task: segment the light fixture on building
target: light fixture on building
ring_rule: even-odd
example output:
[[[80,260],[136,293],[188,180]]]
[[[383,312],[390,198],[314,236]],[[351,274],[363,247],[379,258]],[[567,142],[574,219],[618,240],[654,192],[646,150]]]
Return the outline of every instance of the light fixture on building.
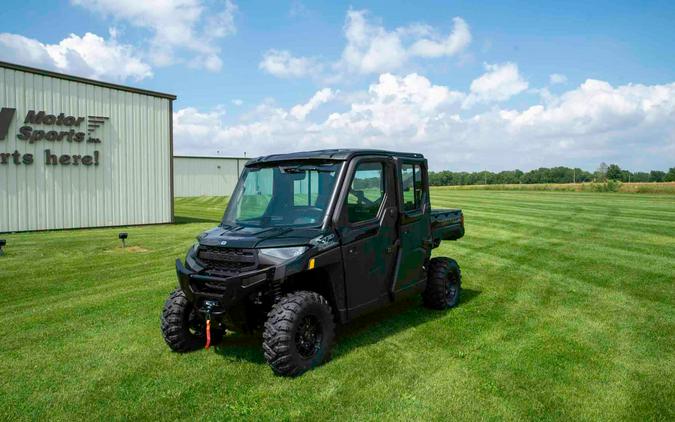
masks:
[[[125,242],[128,237],[128,233],[124,232],[120,232],[122,233],[119,233],[118,237],[122,242],[123,247],[126,247]]]

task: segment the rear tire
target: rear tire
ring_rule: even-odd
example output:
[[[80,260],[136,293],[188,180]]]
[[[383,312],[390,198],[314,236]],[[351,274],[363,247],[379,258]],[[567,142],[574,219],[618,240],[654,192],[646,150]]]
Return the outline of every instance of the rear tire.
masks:
[[[307,291],[299,291],[287,295],[278,301],[272,308],[264,325],[263,340],[263,350],[265,358],[276,374],[284,376],[297,376],[331,359],[331,350],[333,345],[335,328],[332,310],[327,300],[318,293]]]
[[[196,311],[193,305],[187,298],[181,289],[175,289],[166,301],[164,307],[161,317],[161,328],[163,337],[168,346],[174,351],[179,352],[187,352],[196,350],[205,346],[206,340],[206,326],[205,321],[201,315]],[[222,339],[224,334],[224,330],[215,330],[211,328],[211,344],[216,346]]]
[[[425,306],[431,309],[442,310],[454,307],[458,304],[460,296],[461,286],[461,271],[459,265],[455,260],[444,257],[430,259],[426,289],[423,293],[423,301]]]

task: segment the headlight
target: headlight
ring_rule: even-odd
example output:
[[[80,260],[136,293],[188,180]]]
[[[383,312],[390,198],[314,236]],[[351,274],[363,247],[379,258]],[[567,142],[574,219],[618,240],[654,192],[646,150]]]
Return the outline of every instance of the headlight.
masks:
[[[282,260],[289,260],[297,257],[301,255],[307,251],[308,247],[304,246],[298,247],[271,248],[264,248],[259,250],[259,254],[272,258]]]
[[[185,262],[187,267],[191,269],[197,269],[201,268],[194,259],[197,257],[197,253],[199,245],[201,245],[197,241],[193,246],[189,248],[185,258]]]

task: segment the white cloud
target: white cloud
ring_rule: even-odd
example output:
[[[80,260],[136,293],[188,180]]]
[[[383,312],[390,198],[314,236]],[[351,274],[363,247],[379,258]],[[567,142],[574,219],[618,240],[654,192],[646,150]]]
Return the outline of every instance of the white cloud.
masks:
[[[224,6],[221,11],[211,15],[210,13],[205,19],[205,26],[203,29],[203,35],[208,39],[222,38],[236,33],[236,25],[234,20],[237,10],[237,6],[230,0],[224,0]]]
[[[423,152],[434,169],[473,170],[488,168],[497,170],[519,168],[526,170],[539,166],[578,165],[591,169],[600,161],[615,161],[623,167],[639,169],[673,166],[675,150],[675,83],[660,85],[626,85],[615,87],[603,81],[589,80],[544,104],[536,104],[520,109],[494,109],[466,114],[468,110],[462,108],[463,100],[472,93],[461,93],[433,83],[421,75],[411,74],[403,77],[383,73],[365,94],[354,95],[355,100],[344,109],[333,113],[325,118],[302,112],[312,100],[287,110],[267,101],[237,122],[226,124],[222,114],[186,109],[176,111],[176,150],[183,152],[212,153],[217,150],[229,149],[234,153],[247,152],[254,155],[309,149],[344,147],[369,147]],[[340,105],[336,97],[327,95],[323,89],[312,97],[334,102],[333,107]],[[313,104],[324,103],[317,99]]]
[[[195,137],[196,139],[204,137],[213,131],[223,130],[225,128],[221,123],[225,113],[222,109],[217,109],[211,112],[203,113],[192,107],[188,107],[179,110],[174,113],[174,126],[175,134],[179,137],[188,134]]]
[[[558,84],[563,84],[567,82],[567,77],[563,74],[555,73],[550,75],[549,76],[549,81],[551,85]]]
[[[469,107],[478,102],[498,102],[505,101],[518,94],[524,91],[528,88],[528,83],[522,77],[519,72],[518,67],[515,63],[506,63],[502,64],[485,64],[486,73],[471,82],[470,89],[470,93],[465,102],[465,107]]]
[[[445,56],[453,56],[465,49],[470,43],[472,39],[468,24],[461,17],[455,17],[453,20],[454,27],[452,32],[444,39],[437,37],[430,39],[424,38],[417,41],[411,46],[410,51],[412,55],[416,55],[422,57],[433,58]]]
[[[368,13],[364,11],[349,10],[347,14],[344,30],[347,43],[343,51],[341,61],[337,64],[337,68],[346,68],[348,72],[366,74],[388,72],[396,70],[414,57],[433,58],[454,56],[461,52],[469,45],[471,38],[469,27],[462,18],[457,17],[453,18],[453,30],[448,36],[439,35],[437,31],[427,25],[421,24],[414,24],[389,31],[384,27],[368,20]]]
[[[363,10],[348,10],[343,31],[347,42],[338,61],[322,62],[314,58],[298,57],[286,50],[271,50],[265,53],[259,67],[269,73],[279,77],[317,77],[323,69],[331,69],[332,75],[323,75],[324,79],[331,80],[349,74],[367,74],[391,72],[401,68],[415,58],[434,58],[455,56],[464,51],[471,41],[471,35],[468,24],[460,17],[453,18],[453,29],[448,35],[441,34],[435,29],[425,24],[413,24],[389,30],[383,26],[369,19],[368,12]]]
[[[259,64],[259,68],[277,77],[286,78],[313,76],[317,75],[322,70],[322,65],[312,58],[300,57],[293,57],[290,52],[283,50],[272,50],[267,51],[264,55],[262,60]]]
[[[384,27],[370,23],[367,19],[367,12],[350,10],[347,14],[344,32],[347,42],[339,65],[354,73],[367,73],[384,72],[398,69],[407,59],[407,53],[400,36],[396,31],[387,31]]]
[[[517,132],[530,132],[538,135],[571,137],[578,135],[587,135],[626,131],[640,125],[672,117],[675,110],[675,98],[671,97],[675,89],[675,84],[647,86],[643,85],[626,85],[615,88],[603,81],[588,79],[576,89],[566,92],[549,106],[535,105],[521,111],[506,110],[501,112],[501,116],[508,122],[511,130]]]
[[[299,104],[291,108],[290,113],[294,117],[299,120],[304,120],[308,114],[321,105],[331,100],[335,97],[335,93],[329,88],[324,88],[313,95],[307,103],[303,104]]]
[[[154,33],[150,45],[150,57],[155,65],[167,65],[177,61],[177,50],[189,52],[193,55],[189,60],[192,65],[215,71],[221,69],[220,48],[216,45],[219,39],[236,32],[234,18],[237,8],[230,0],[225,0],[218,11],[211,10],[200,0],[164,0],[158,1],[120,0],[70,0],[75,4],[97,13],[128,23],[136,27],[147,29]]]
[[[410,74],[404,77],[398,77],[391,74],[382,74],[379,78],[378,82],[370,86],[367,97],[363,100],[351,104],[350,110],[342,113],[332,113],[321,126],[322,130],[345,130],[357,136],[359,131],[380,133],[384,136],[404,135],[407,142],[422,139],[426,136],[429,124],[433,117],[446,111],[453,105],[459,105],[465,94],[450,90],[445,86],[432,85],[428,79],[417,74]]]
[[[240,99],[233,99],[231,103],[238,107],[243,105],[244,101]]]
[[[0,33],[0,58],[7,61],[51,69],[90,78],[117,81],[123,81],[129,79],[137,81],[152,76],[152,71],[150,66],[142,60],[132,46],[118,43],[116,39],[116,32],[111,29],[111,36],[107,40],[95,34],[87,33],[82,36],[71,34],[57,44],[44,44],[34,39],[15,34],[5,33]]]

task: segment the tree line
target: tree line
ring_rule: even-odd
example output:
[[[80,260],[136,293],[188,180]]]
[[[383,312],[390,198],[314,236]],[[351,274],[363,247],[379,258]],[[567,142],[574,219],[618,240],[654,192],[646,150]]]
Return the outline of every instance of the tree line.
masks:
[[[675,181],[675,167],[670,168],[667,172],[658,170],[653,170],[649,172],[632,172],[621,168],[616,164],[609,164],[601,163],[594,173],[578,168],[571,168],[562,166],[550,168],[543,167],[526,172],[517,169],[513,170],[497,172],[484,171],[476,172],[455,172],[449,171],[429,172],[429,184],[435,186],[494,184],[525,184],[560,183],[604,182],[610,180],[624,182],[670,182]]]

